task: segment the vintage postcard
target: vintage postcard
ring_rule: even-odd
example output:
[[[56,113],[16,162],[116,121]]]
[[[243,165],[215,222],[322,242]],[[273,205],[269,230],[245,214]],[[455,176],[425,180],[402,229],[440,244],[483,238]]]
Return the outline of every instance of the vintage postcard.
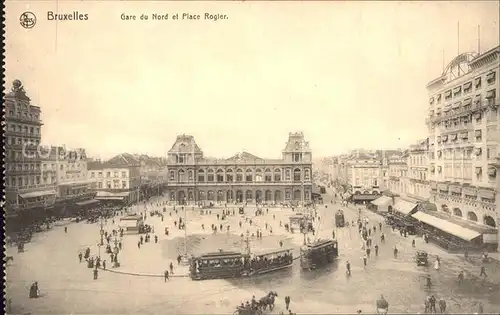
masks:
[[[491,313],[500,311],[500,146],[499,1],[363,1],[146,1],[6,0],[4,16],[3,138],[5,313],[12,314],[233,314],[237,315]]]

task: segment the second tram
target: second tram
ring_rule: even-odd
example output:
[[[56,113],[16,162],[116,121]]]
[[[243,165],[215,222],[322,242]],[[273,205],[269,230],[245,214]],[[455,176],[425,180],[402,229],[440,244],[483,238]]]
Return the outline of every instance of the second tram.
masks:
[[[191,279],[196,280],[214,279],[235,278],[242,276],[244,269],[244,258],[241,253],[237,252],[220,251],[215,253],[208,253],[192,258],[190,262],[190,275]]]
[[[331,240],[319,239],[313,243],[305,245],[301,248],[301,252],[300,263],[302,269],[307,270],[313,270],[326,265],[333,262],[338,256],[338,244],[336,240]]]

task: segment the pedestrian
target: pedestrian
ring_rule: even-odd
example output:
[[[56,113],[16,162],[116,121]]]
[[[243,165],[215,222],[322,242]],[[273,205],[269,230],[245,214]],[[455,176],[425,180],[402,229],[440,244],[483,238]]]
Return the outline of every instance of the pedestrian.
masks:
[[[485,271],[485,267],[483,264],[481,267],[480,277],[484,275],[486,278],[487,276],[487,275]]]
[[[365,254],[362,259],[363,259],[364,266],[367,266],[367,255]]]
[[[173,274],[175,273],[173,271],[174,267],[172,261],[169,266],[170,270],[170,273]]]
[[[374,247],[375,249],[375,255],[378,256],[378,252],[379,248],[377,244],[376,243]]]
[[[446,302],[442,296],[439,300],[439,306],[441,314],[444,314],[446,311]]]
[[[99,269],[95,268],[93,270],[93,279],[96,280],[98,279],[98,270]]]
[[[478,314],[482,314],[484,313],[484,309],[483,305],[481,301],[479,301],[478,304]]]
[[[395,258],[397,258],[398,252],[398,250],[396,246],[395,246],[393,251],[394,257]]]
[[[369,258],[371,251],[371,250],[368,246],[366,249],[366,254]]]
[[[279,242],[280,247],[283,247],[283,242],[281,239]]]
[[[290,301],[290,297],[288,296],[286,296],[285,299],[286,306],[286,310],[289,310]]]
[[[102,264],[103,268],[103,270],[106,270],[106,260],[103,260]]]
[[[119,249],[121,250],[122,248],[122,244],[120,241],[118,244]]]
[[[346,261],[346,273],[347,275],[351,275],[351,269],[350,262],[348,261]]]
[[[165,283],[168,279],[169,281],[169,274],[168,270],[165,270],[164,273],[164,281]]]
[[[65,227],[64,230],[65,233],[67,233],[67,227]]]
[[[458,283],[459,285],[463,283],[464,279],[464,272],[462,271],[460,271],[458,275]]]
[[[83,256],[81,252],[79,252],[78,256],[80,264],[82,261]]]
[[[436,313],[436,299],[434,295],[431,295],[430,302],[430,312]]]
[[[333,229],[332,234],[332,238],[335,239],[335,232]]]
[[[140,250],[141,243],[139,240],[137,245]]]
[[[155,243],[158,243],[158,237],[159,236],[155,235]]]

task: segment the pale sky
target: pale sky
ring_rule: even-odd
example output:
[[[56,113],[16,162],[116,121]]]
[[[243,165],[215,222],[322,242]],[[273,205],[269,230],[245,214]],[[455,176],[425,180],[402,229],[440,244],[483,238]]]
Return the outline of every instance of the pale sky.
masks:
[[[260,157],[279,158],[290,131],[303,131],[315,157],[343,153],[356,148],[374,149],[403,147],[426,136],[425,117],[428,107],[427,83],[440,75],[443,67],[443,51],[446,64],[457,55],[457,22],[460,23],[460,52],[477,51],[477,25],[481,26],[481,51],[499,46],[499,1],[405,2],[213,2],[37,1],[25,2],[16,0],[6,2],[6,78],[9,90],[13,79],[20,78],[34,104],[42,107],[42,142],[48,144],[87,148],[89,155],[104,158],[123,152],[165,155],[179,133],[191,134],[207,156],[228,157],[243,149]],[[184,13],[202,14],[206,12],[227,14],[229,20],[167,21],[121,21],[120,14],[162,13]],[[64,13],[88,13],[89,21],[47,21],[48,10]],[[32,11],[38,18],[34,28],[27,30],[20,26],[19,17],[25,11]]]

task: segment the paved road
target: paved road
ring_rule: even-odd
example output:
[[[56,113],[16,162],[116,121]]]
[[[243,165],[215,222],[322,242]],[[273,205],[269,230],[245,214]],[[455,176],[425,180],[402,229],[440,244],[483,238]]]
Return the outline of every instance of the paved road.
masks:
[[[155,314],[170,309],[173,313],[198,314],[232,313],[236,305],[254,295],[258,297],[272,289],[280,293],[275,314],[284,308],[283,296],[288,295],[292,298],[291,309],[298,313],[346,313],[361,309],[364,313],[373,312],[375,300],[383,293],[390,304],[390,311],[407,313],[423,311],[423,301],[428,294],[444,296],[451,312],[476,312],[478,300],[483,302],[485,311],[492,311],[500,307],[492,298],[498,295],[498,286],[471,276],[462,287],[456,284],[456,275],[462,267],[476,275],[480,269],[417,239],[417,247],[439,255],[443,262],[441,271],[416,266],[413,260],[414,250],[411,246],[411,239],[405,239],[385,228],[388,243],[381,245],[379,257],[370,257],[367,267],[363,267],[360,236],[355,228],[340,228],[336,232],[340,247],[340,256],[337,262],[325,269],[312,272],[302,272],[297,264],[292,270],[253,279],[219,280],[195,282],[184,277],[172,278],[166,284],[160,276],[156,278],[143,275],[161,275],[171,261],[175,264],[174,275],[184,275],[187,271],[186,266],[176,266],[175,257],[184,247],[183,231],[175,230],[172,223],[182,214],[168,210],[163,222],[158,218],[148,217],[146,223],[153,224],[160,239],[159,244],[149,243],[137,248],[138,235],[125,236],[123,250],[120,254],[121,271],[138,274],[143,276],[101,272],[97,281],[92,280],[92,271],[78,262],[77,253],[89,245],[93,253],[97,252],[99,224],[70,224],[66,235],[61,227],[54,227],[51,231],[38,234],[22,254],[13,253],[15,261],[7,269],[7,294],[13,301],[13,312],[92,314],[100,313],[113,314]],[[251,243],[254,248],[276,248],[280,239],[288,246],[298,248],[302,242],[301,234],[287,234],[279,225],[279,221],[285,222],[292,213],[290,209],[269,209],[269,215],[254,218],[251,227],[239,214],[222,222],[215,217],[216,210],[210,215],[200,215],[198,211],[188,213],[188,233],[197,235],[188,237],[188,248],[191,252],[214,250],[221,248],[241,249],[244,245],[239,235],[248,231],[252,234],[259,226],[264,232],[264,239],[260,241],[254,239]],[[319,208],[320,218],[319,233],[321,237],[332,237],[334,205]],[[215,236],[201,229],[202,222],[208,229],[212,223],[228,225],[234,234],[225,232]],[[43,297],[39,299],[27,299],[28,286],[35,280],[39,282]],[[424,287],[424,276],[431,274],[434,286],[430,292]],[[345,271],[345,260],[351,261],[352,276],[347,278]],[[345,209],[349,220],[358,216],[356,210]],[[397,259],[393,258],[392,249],[395,244],[401,252]],[[381,219],[369,212],[365,215],[374,223]],[[169,237],[163,235],[163,228],[167,224],[172,232]],[[264,228],[266,222],[273,228],[273,234]],[[105,228],[110,231],[114,226],[110,220]],[[243,221],[243,227],[239,229],[238,222]],[[252,211],[246,211],[249,217]]]

